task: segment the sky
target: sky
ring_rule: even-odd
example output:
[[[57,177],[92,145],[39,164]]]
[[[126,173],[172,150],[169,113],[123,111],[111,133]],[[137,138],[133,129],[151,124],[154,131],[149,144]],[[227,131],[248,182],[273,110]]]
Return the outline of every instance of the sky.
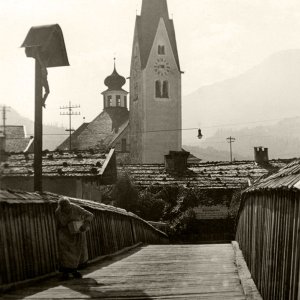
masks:
[[[113,57],[116,56],[117,71],[125,77],[129,76],[130,63],[135,17],[140,11],[142,0],[0,0],[0,103],[11,106],[24,116],[33,119],[34,105],[34,60],[25,56],[25,52],[20,46],[31,26],[59,23],[62,29],[71,67],[52,68],[48,70],[49,74],[48,79],[51,92],[47,100],[47,107],[44,111],[44,123],[68,126],[67,116],[61,116],[59,107],[71,103],[80,106],[80,116],[74,116],[73,123],[76,129],[85,120],[90,121],[102,111],[102,91],[106,89],[103,80],[113,71]],[[170,17],[174,19],[181,67],[184,72],[182,84],[183,88],[183,95],[187,95],[202,86],[236,76],[259,63],[274,53],[282,50],[300,48],[300,0],[168,0]],[[188,117],[183,114],[183,119]],[[124,87],[128,90],[128,84]]]

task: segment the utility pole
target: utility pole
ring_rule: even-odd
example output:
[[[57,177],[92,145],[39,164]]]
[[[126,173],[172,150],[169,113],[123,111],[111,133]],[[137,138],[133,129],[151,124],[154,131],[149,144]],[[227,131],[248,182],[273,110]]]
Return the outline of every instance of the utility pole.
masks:
[[[6,116],[7,112],[9,112],[10,107],[4,105],[4,107],[3,105],[0,111],[2,112],[3,128],[3,134],[5,138],[6,136],[6,121],[7,117]]]
[[[227,138],[227,140],[230,145],[230,158],[231,164],[233,160],[232,157],[232,143],[234,143],[236,139],[235,138],[230,136],[231,137]]]
[[[72,139],[71,141],[72,132],[75,130],[73,129],[72,128],[72,116],[75,115],[80,115],[80,112],[73,111],[73,109],[78,108],[80,108],[80,105],[73,105],[72,107],[71,101],[69,101],[69,105],[67,106],[60,107],[60,109],[64,110],[64,109],[69,111],[65,112],[61,112],[60,115],[65,115],[69,116],[69,129],[67,129],[65,130],[69,132],[69,151],[73,150],[72,149]]]

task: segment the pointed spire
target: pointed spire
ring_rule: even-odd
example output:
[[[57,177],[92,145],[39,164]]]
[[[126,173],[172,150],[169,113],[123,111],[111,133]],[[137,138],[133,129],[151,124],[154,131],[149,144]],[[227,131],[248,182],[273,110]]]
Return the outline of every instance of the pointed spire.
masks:
[[[167,0],[143,0],[142,5],[141,16],[143,17],[148,16],[152,18],[156,18],[160,19],[160,17],[162,17],[166,19],[166,20],[169,19],[168,9]]]
[[[141,12],[141,16],[137,16],[136,24],[138,33],[139,44],[141,55],[141,60],[142,68],[146,67],[149,57],[150,52],[152,48],[154,39],[156,34],[160,19],[163,18],[168,34],[177,65],[180,71],[180,66],[177,47],[176,40],[175,31],[173,21],[169,19],[167,0],[143,0]]]

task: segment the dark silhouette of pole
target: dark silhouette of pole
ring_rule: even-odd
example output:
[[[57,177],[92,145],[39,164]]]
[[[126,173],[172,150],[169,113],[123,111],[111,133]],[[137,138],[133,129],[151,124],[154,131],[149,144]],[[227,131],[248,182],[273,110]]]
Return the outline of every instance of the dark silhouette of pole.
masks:
[[[72,116],[75,115],[80,115],[80,112],[74,112],[73,109],[76,108],[80,108],[80,105],[73,105],[72,107],[71,101],[69,101],[69,105],[67,106],[60,107],[60,109],[66,109],[69,111],[65,112],[59,114],[61,115],[65,115],[69,116],[69,128],[65,130],[69,132],[69,151],[73,150],[72,149],[72,131],[73,133],[74,129],[72,129]]]
[[[234,143],[236,139],[235,138],[230,136],[231,137],[227,138],[227,140],[230,145],[230,158],[231,164],[233,160],[232,155],[232,143]]]
[[[3,128],[3,136],[6,137],[6,122],[7,116],[6,118],[6,113],[10,111],[9,109],[10,107],[4,105],[1,110],[2,112]]]
[[[42,81],[41,66],[38,60],[36,58],[35,63],[35,111],[34,134],[34,190],[42,192],[42,140],[43,130],[42,119],[43,121],[42,114],[42,108],[43,110],[42,101]]]

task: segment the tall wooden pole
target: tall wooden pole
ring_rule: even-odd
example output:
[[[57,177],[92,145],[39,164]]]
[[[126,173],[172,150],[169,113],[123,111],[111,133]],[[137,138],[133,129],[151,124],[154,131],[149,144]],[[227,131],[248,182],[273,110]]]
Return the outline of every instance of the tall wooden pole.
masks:
[[[42,192],[42,138],[43,134],[42,113],[42,79],[41,68],[40,64],[36,58],[35,63],[35,112],[34,135],[34,191]]]

